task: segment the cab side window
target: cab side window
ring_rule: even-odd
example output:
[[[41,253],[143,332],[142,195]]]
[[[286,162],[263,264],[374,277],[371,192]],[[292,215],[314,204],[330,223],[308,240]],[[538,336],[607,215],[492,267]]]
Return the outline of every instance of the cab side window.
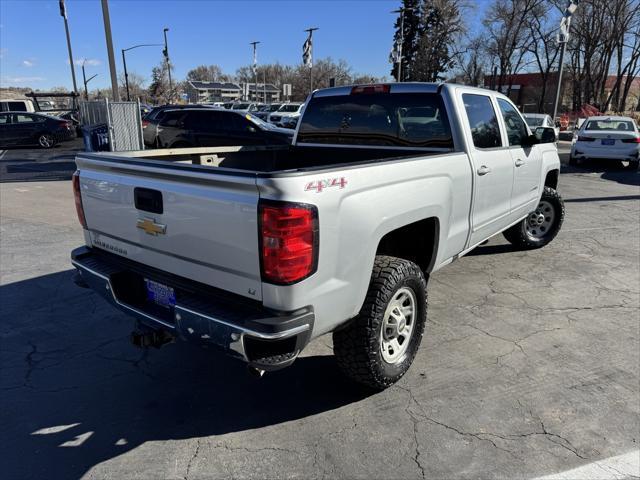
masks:
[[[467,116],[471,130],[474,146],[478,148],[494,148],[502,146],[500,131],[496,114],[489,96],[473,94],[463,94],[462,96]]]
[[[1,114],[0,117],[0,125],[5,125],[10,123],[10,118],[8,114]]]
[[[527,138],[529,134],[525,123],[522,119],[518,112],[512,104],[502,99],[498,99],[498,104],[502,114],[506,128],[510,147],[511,146],[517,146],[522,145],[523,141]]]

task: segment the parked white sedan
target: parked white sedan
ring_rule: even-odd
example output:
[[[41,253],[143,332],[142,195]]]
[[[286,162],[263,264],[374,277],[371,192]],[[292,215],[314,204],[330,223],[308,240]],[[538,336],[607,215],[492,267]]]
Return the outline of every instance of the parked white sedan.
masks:
[[[588,118],[582,125],[572,146],[570,157],[570,164],[575,165],[580,161],[588,159],[605,159],[629,162],[629,168],[638,169],[640,154],[640,133],[634,120],[628,117],[614,116],[597,116]]]
[[[559,138],[560,130],[555,124],[549,115],[545,114],[537,113],[522,113],[525,121],[533,133],[537,127],[549,127],[553,128],[556,136],[556,140],[560,139]]]

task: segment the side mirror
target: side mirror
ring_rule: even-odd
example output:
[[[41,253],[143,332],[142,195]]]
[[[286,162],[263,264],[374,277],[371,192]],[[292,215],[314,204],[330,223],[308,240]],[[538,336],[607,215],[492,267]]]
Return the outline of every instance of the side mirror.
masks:
[[[554,143],[557,141],[556,134],[554,128],[550,127],[537,127],[534,134],[538,141],[537,143]]]

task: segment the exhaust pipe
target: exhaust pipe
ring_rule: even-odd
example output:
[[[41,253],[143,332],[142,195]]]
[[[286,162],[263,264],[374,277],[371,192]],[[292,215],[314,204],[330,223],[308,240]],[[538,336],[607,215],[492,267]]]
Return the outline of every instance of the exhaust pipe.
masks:
[[[256,378],[261,378],[265,375],[265,370],[251,365],[248,365],[248,372],[253,376]]]
[[[150,347],[159,348],[166,344],[174,341],[174,337],[171,335],[163,331],[149,330],[141,331],[143,330],[136,330],[131,333],[130,340],[133,345],[139,348],[146,348]]]

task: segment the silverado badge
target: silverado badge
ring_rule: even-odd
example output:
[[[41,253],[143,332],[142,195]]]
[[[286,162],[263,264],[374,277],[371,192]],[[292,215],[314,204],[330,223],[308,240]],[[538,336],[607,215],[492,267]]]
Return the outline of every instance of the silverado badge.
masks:
[[[155,223],[155,220],[147,218],[143,219],[138,219],[136,226],[144,231],[145,233],[156,236],[159,234],[166,234],[166,225]]]

